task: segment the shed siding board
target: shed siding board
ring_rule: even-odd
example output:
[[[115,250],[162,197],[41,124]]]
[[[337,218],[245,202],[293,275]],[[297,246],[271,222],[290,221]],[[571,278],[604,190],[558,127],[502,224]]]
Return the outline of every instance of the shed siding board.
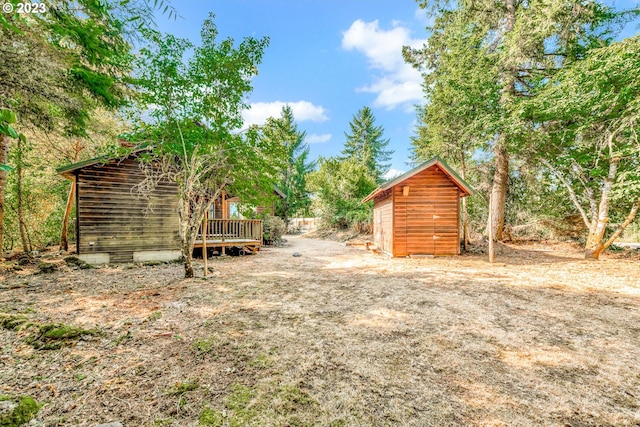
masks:
[[[374,244],[382,251],[391,254],[393,250],[393,235],[392,231],[393,213],[393,202],[392,197],[388,196],[375,204],[374,209],[374,221],[375,225]]]
[[[385,235],[391,227],[391,239],[392,251],[386,250],[394,256],[405,256],[414,254],[452,255],[459,254],[459,188],[444,173],[434,166],[413,176],[392,188],[391,206],[393,207],[390,224],[374,223],[374,234],[379,235]],[[376,201],[374,205],[374,211],[381,208],[387,199]],[[403,186],[409,186],[409,194],[404,197],[403,192]],[[377,230],[380,226],[385,230]]]
[[[77,173],[78,197],[78,224],[81,231],[78,248],[80,254],[110,253],[110,262],[133,262],[133,251],[168,251],[180,249],[179,228],[177,212],[177,186],[167,182],[158,184],[151,197],[147,199],[139,196],[134,188],[144,177],[136,158],[128,158],[118,162],[114,161],[103,165],[96,165],[82,169]]]

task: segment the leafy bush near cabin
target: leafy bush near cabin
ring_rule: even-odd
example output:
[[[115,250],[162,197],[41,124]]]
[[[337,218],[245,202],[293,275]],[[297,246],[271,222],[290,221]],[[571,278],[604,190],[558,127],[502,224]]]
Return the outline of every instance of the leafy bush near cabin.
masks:
[[[282,240],[282,236],[285,234],[287,227],[285,222],[281,218],[272,216],[266,216],[263,221],[263,240],[264,244],[269,245],[276,244]]]

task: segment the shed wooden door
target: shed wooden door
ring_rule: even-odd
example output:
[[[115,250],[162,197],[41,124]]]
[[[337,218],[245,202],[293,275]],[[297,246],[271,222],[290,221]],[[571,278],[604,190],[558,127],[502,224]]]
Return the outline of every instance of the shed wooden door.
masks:
[[[393,249],[393,204],[391,198],[389,197],[386,199],[375,204],[373,217],[374,224],[374,243],[380,250],[386,253],[392,253]]]
[[[435,236],[435,204],[430,202],[405,202],[398,212],[401,216],[400,221],[397,222],[398,231],[403,237],[404,244],[397,248],[403,255],[420,254],[435,254],[436,237]]]

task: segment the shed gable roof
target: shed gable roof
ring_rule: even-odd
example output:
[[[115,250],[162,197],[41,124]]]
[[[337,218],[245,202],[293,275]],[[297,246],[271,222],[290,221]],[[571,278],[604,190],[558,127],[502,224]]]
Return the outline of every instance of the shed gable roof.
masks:
[[[461,191],[461,197],[469,196],[475,192],[472,187],[468,184],[443,160],[438,156],[436,156],[421,164],[407,172],[395,178],[388,181],[380,186],[363,199],[363,203],[374,199],[379,194],[402,183],[412,177],[434,166],[438,166]]]
[[[79,170],[97,165],[105,165],[110,162],[129,158],[140,152],[151,150],[147,147],[142,147],[132,151],[128,154],[120,158],[113,156],[105,155],[71,164],[55,169],[59,174],[68,179],[73,181],[73,174]],[[276,185],[273,185],[274,194],[280,198],[285,200],[286,196]]]
[[[68,179],[72,180],[75,172],[79,170],[97,165],[105,165],[113,161],[114,162],[121,160],[127,159],[141,152],[150,151],[149,147],[142,146],[133,150],[130,152],[121,156],[109,155],[103,155],[90,159],[60,167],[56,169],[57,173]]]

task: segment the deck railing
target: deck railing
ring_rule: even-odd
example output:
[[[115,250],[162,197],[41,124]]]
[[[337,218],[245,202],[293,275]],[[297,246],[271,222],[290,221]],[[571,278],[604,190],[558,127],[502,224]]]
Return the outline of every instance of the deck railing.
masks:
[[[208,219],[205,235],[207,241],[216,241],[221,242],[237,240],[238,241],[257,241],[261,242],[263,237],[263,220],[241,219]],[[198,236],[198,240],[202,240],[202,226]]]

